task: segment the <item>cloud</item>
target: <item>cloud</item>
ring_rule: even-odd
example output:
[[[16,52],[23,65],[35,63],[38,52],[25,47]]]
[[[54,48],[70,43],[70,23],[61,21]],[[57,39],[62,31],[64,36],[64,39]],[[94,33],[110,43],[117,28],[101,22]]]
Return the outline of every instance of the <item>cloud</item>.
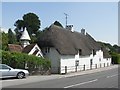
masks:
[[[8,33],[9,28],[6,28],[0,27],[0,31],[7,33]],[[11,28],[12,32],[15,33],[14,28]]]
[[[8,33],[8,29],[6,28],[4,28],[0,27],[0,30],[3,32]]]

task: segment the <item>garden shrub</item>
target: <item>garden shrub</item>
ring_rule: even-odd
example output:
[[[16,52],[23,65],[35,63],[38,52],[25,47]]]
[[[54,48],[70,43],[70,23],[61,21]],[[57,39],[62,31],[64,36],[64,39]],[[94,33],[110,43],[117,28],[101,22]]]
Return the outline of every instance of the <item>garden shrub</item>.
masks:
[[[28,55],[23,53],[13,52],[6,51],[2,51],[2,63],[5,64],[6,64],[14,68],[16,68],[27,69],[25,67],[26,63],[28,68],[27,68],[31,73],[34,69],[39,68],[40,68],[41,66],[42,70],[48,70],[49,69],[51,65],[50,60],[45,58],[39,57],[37,57],[33,55]]]
[[[120,64],[120,54],[115,53],[111,53],[112,59],[112,63],[116,64]]]

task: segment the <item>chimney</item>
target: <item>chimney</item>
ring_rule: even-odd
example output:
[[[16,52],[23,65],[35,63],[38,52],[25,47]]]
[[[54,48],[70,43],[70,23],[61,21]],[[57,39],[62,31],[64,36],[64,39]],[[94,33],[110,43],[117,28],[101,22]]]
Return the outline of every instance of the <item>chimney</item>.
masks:
[[[82,28],[81,30],[81,34],[85,35],[85,29]]]
[[[73,25],[68,25],[67,24],[66,29],[71,31],[74,32]]]

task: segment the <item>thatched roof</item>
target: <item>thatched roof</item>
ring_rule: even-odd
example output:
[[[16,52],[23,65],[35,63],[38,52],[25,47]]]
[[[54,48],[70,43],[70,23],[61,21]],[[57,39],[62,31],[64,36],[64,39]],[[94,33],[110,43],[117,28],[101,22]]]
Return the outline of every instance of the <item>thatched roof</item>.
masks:
[[[101,49],[101,45],[96,42],[87,32],[85,36],[84,34],[74,31],[75,32],[71,32],[71,31],[64,28],[58,27],[60,26],[52,25],[47,29],[49,30],[45,30],[41,36],[38,42],[38,43],[41,48],[44,47],[55,47],[58,52],[63,55],[73,55],[77,54],[79,49],[83,50],[82,51],[82,55],[84,55],[82,56],[89,55],[92,53],[92,50],[96,51]]]

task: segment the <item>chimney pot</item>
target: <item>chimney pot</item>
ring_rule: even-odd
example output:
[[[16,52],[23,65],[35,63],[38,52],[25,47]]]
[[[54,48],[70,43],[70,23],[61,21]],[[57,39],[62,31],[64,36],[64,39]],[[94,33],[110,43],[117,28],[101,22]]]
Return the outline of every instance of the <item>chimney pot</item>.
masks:
[[[73,25],[68,25],[67,24],[66,29],[71,31],[74,32],[73,27]]]
[[[81,34],[85,35],[85,29],[82,28],[81,30]]]

